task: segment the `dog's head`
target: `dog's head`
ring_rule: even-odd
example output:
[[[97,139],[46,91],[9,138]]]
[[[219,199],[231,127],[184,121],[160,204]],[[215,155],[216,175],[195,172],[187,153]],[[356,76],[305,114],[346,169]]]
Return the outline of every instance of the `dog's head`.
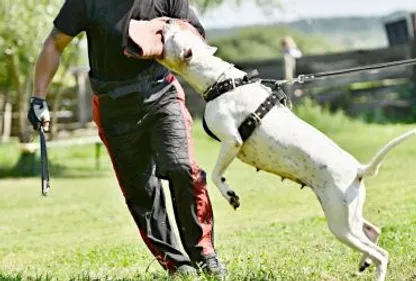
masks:
[[[165,64],[170,68],[174,70],[180,70],[188,64],[194,59],[204,56],[211,56],[216,52],[217,48],[208,45],[199,33],[189,23],[179,20],[170,19],[166,23],[162,31],[163,41],[163,57],[160,61]]]

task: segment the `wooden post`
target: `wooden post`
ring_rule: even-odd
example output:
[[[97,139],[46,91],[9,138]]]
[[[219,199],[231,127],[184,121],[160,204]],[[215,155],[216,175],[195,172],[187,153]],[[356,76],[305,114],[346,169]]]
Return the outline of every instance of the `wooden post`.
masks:
[[[95,146],[95,164],[96,170],[100,170],[100,158],[101,152],[100,154],[101,150],[101,143],[96,143]]]
[[[89,102],[86,100],[87,94],[87,89],[85,73],[81,71],[75,73],[76,78],[77,82],[77,100],[78,98],[77,107],[77,121],[80,123],[81,127],[85,127],[88,121],[88,115],[86,103]]]
[[[296,68],[296,59],[292,56],[288,54],[285,54],[284,57],[284,72],[285,76],[284,79],[289,80],[293,79],[295,74]],[[290,100],[293,99],[293,86],[289,84],[285,84],[284,89]]]
[[[0,132],[1,136],[3,133],[4,117],[5,98],[4,95],[3,96],[0,92]]]
[[[12,105],[7,98],[5,101],[3,117],[3,126],[2,139],[2,143],[7,143],[10,139],[12,124],[12,112],[13,114]]]
[[[410,33],[412,38],[411,43],[411,56],[412,58],[416,58],[416,12],[415,12],[411,14],[411,25],[412,29]],[[414,66],[413,69],[412,82],[415,87],[416,85],[416,66]]]

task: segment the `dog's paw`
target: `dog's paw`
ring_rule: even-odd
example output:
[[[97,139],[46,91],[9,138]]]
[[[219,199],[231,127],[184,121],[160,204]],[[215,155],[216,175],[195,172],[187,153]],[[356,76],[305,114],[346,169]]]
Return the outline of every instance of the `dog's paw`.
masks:
[[[371,264],[371,263],[367,261],[363,262],[363,263],[359,265],[359,272],[363,272],[372,265]]]
[[[227,195],[229,204],[236,210],[240,205],[239,197],[234,191],[230,190],[228,192],[227,190]]]

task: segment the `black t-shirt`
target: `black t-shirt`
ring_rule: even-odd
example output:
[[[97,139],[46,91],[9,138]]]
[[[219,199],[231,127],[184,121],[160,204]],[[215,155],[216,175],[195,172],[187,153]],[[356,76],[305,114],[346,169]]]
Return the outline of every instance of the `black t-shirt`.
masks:
[[[141,60],[130,58],[123,54],[122,46],[123,42],[123,33],[127,24],[130,19],[143,20],[149,20],[158,17],[166,16],[168,17],[186,19],[193,25],[204,35],[204,30],[194,13],[190,8],[187,0],[66,0],[54,22],[55,27],[62,32],[74,37],[85,30],[88,42],[88,52],[90,68],[90,76],[94,78],[106,81],[121,81],[135,78],[145,69],[154,62],[151,60]]]

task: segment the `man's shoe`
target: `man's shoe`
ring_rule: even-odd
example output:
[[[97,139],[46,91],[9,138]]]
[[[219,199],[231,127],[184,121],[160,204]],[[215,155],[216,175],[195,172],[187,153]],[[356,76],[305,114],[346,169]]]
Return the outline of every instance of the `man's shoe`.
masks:
[[[185,264],[178,267],[174,270],[170,271],[169,274],[171,276],[197,276],[197,270],[193,267],[189,265]]]
[[[199,269],[207,275],[213,276],[218,278],[223,279],[227,276],[227,271],[218,258],[214,256],[214,257],[207,258],[207,259],[198,263],[197,264]]]

